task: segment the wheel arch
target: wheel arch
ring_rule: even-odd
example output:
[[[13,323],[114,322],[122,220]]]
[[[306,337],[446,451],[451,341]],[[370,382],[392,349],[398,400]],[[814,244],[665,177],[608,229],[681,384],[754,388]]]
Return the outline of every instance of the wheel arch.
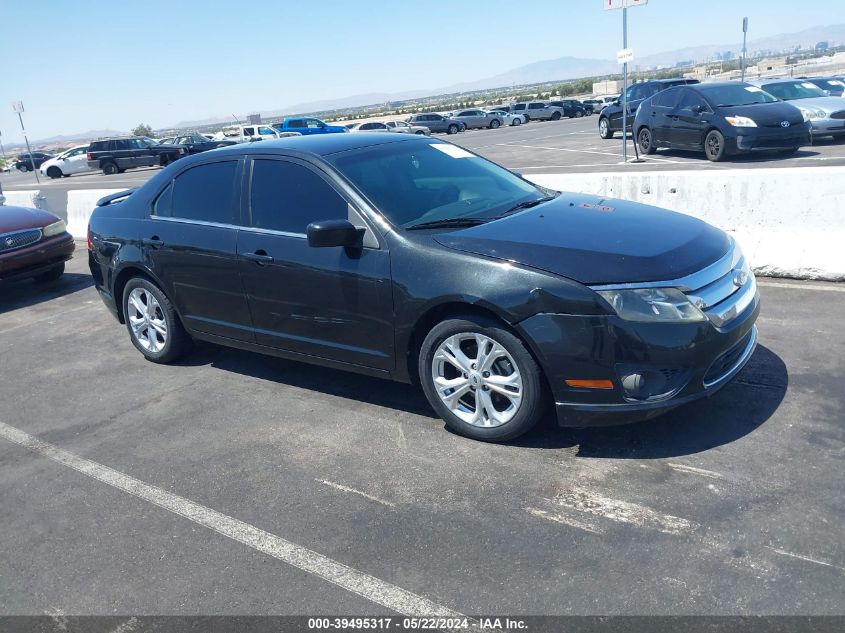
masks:
[[[125,324],[125,319],[123,301],[123,294],[126,284],[133,278],[137,277],[144,278],[158,287],[161,292],[167,296],[181,320],[179,311],[172,299],[165,290],[165,286],[156,276],[143,266],[137,263],[129,263],[121,268],[114,276],[112,283],[112,296],[117,309],[117,316],[120,323]]]

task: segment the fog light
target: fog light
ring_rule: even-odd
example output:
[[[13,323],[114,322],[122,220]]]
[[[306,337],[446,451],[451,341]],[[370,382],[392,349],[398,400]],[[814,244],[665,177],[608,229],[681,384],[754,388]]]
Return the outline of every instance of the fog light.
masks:
[[[691,370],[684,368],[658,367],[654,368],[645,368],[641,366],[617,365],[616,369],[619,374],[624,396],[627,400],[646,401],[654,401],[668,398],[679,392],[687,383],[691,376]]]

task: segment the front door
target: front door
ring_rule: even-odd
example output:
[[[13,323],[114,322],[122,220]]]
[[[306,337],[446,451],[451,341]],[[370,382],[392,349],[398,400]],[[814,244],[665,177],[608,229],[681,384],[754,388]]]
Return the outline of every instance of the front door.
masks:
[[[672,146],[696,149],[702,146],[704,136],[709,127],[708,115],[709,107],[701,96],[693,90],[684,87],[679,101],[673,113],[671,136]]]
[[[348,201],[320,170],[309,164],[291,159],[257,157],[252,161],[247,226],[241,230],[238,245],[241,274],[258,343],[291,352],[380,369],[391,369],[393,365],[393,331],[389,252],[379,245],[375,235]],[[309,223],[328,219],[347,219],[367,230],[363,248],[317,248],[307,245],[306,228]]]
[[[201,164],[181,172],[158,196],[152,206],[150,219],[144,223],[141,236],[142,247],[152,271],[165,285],[164,292],[172,299],[186,327],[202,332],[238,340],[253,342],[252,324],[239,273],[239,259],[237,253],[238,225],[240,221],[240,160],[228,159]]]

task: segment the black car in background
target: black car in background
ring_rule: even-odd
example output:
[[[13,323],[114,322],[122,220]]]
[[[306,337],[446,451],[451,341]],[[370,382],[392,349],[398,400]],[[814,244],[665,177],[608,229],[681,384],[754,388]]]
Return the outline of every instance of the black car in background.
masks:
[[[23,172],[33,171],[41,166],[45,162],[54,156],[45,152],[35,151],[30,153],[23,153],[17,156],[14,165],[15,168]]]
[[[770,95],[758,87],[743,82],[722,82],[675,87],[663,91],[640,103],[633,129],[640,153],[651,154],[661,148],[702,151],[710,161],[719,161],[730,155],[758,151],[771,151],[787,154],[793,153],[803,146],[811,144],[810,126],[799,109]]]
[[[588,110],[581,102],[573,99],[562,100],[550,101],[550,105],[562,108],[563,110],[563,116],[570,118],[580,118],[588,114],[592,114],[592,108]]]
[[[631,85],[626,91],[628,112],[627,121],[627,129],[631,131],[634,121],[634,117],[640,104],[646,99],[673,86],[697,84],[701,82],[695,79],[676,78],[672,79],[651,80]],[[605,108],[601,111],[599,121],[599,134],[602,139],[611,139],[616,132],[621,132],[623,127],[622,113],[623,109],[621,95],[618,100]]]
[[[151,139],[144,137],[120,137],[100,139],[91,142],[87,154],[87,163],[93,169],[100,169],[106,176],[124,172],[127,169],[160,165],[164,166],[185,155],[185,149],[177,146],[166,146],[158,145]]]
[[[190,134],[181,136],[167,138],[159,142],[155,147],[167,149],[183,149],[185,155],[189,155],[236,144],[236,142],[231,140],[213,140],[199,134]]]
[[[458,146],[421,135],[363,134],[325,135],[238,145],[178,160],[136,190],[102,198],[89,220],[89,265],[97,289],[107,306],[127,328],[131,342],[150,362],[170,362],[188,352],[195,339],[405,382],[419,382],[432,406],[452,430],[480,440],[503,441],[528,431],[554,404],[561,424],[578,426],[644,418],[715,392],[737,374],[754,352],[759,301],[755,279],[737,244],[724,232],[692,217],[624,201],[548,191]]]

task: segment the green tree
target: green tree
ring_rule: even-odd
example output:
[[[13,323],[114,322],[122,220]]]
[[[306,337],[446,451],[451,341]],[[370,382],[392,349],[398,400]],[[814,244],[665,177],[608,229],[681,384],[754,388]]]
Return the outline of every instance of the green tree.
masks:
[[[132,130],[132,134],[135,136],[144,137],[152,137],[153,133],[152,129],[149,125],[141,123]]]

